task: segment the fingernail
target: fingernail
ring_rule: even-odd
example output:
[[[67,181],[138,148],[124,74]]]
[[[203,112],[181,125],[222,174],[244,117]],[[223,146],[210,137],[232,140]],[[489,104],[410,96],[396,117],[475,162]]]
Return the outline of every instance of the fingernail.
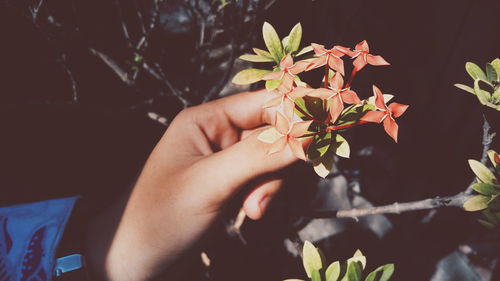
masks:
[[[269,204],[271,198],[268,196],[264,197],[259,203],[259,207],[262,215],[263,215],[267,208]]]

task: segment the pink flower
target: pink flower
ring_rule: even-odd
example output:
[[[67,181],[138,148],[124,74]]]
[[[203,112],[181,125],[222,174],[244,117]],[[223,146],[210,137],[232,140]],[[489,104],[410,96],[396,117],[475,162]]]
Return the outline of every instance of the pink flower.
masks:
[[[390,65],[387,61],[380,56],[376,56],[369,53],[369,48],[368,44],[366,40],[364,40],[356,45],[354,51],[348,50],[346,52],[351,58],[355,58],[353,64],[356,70],[358,71],[368,64],[377,66],[384,65]]]
[[[299,86],[294,88],[291,90],[284,87],[279,87],[278,90],[279,96],[268,101],[264,106],[264,108],[273,107],[278,105],[283,104],[283,110],[286,116],[289,120],[293,120],[293,115],[295,104],[295,99],[303,97],[314,89],[311,89]]]
[[[295,76],[295,75],[304,71],[308,64],[308,63],[300,61],[294,64],[293,59],[290,54],[287,54],[281,61],[279,66],[281,71],[268,73],[262,77],[262,80],[279,80],[283,81],[279,84],[288,89],[292,88]]]
[[[388,135],[394,139],[397,143],[398,127],[395,118],[399,117],[406,111],[409,106],[397,103],[392,103],[387,106],[384,101],[383,95],[379,88],[373,85],[373,90],[375,98],[375,105],[378,109],[375,111],[369,111],[359,120],[367,122],[383,123],[384,128]]]
[[[306,158],[302,143],[298,138],[306,134],[310,125],[314,121],[303,121],[294,123],[291,128],[288,119],[278,112],[277,111],[275,129],[282,135],[271,146],[269,150],[270,154],[278,152],[283,150],[286,146],[288,144],[294,155],[299,159],[306,160]]]
[[[343,88],[344,82],[343,78],[339,73],[335,73],[332,77],[329,82],[329,88],[321,88],[311,91],[308,95],[313,97],[317,97],[321,98],[325,100],[331,100],[329,109],[332,122],[335,122],[343,110],[344,108],[344,103],[353,104],[357,104],[362,103],[356,93],[348,88]]]
[[[348,50],[347,48],[339,46],[335,46],[331,49],[327,50],[323,45],[312,43],[311,45],[314,51],[317,58],[311,61],[307,69],[308,70],[320,67],[326,64],[332,69],[339,72],[344,76],[344,65],[343,60],[339,57],[342,57]]]

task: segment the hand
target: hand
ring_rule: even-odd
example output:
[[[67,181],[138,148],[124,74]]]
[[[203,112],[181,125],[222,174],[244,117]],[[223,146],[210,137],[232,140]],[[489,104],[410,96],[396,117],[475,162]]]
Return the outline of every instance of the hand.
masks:
[[[87,237],[86,253],[90,267],[100,279],[127,281],[149,280],[163,271],[198,241],[218,217],[223,207],[241,187],[251,182],[258,182],[244,201],[243,208],[249,218],[258,219],[263,215],[272,197],[280,188],[282,181],[275,173],[297,160],[289,148],[274,154],[267,154],[270,145],[256,139],[264,125],[273,123],[274,115],[268,110],[264,110],[261,106],[273,96],[264,90],[239,94],[187,109],[181,112],[173,121],[151,154],[135,186],[129,195],[93,222]]]

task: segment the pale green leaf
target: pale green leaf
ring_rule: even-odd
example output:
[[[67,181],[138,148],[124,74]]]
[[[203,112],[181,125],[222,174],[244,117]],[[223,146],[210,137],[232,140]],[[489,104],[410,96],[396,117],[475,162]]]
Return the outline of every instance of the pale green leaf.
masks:
[[[337,134],[335,138],[335,145],[333,145],[333,148],[332,148],[335,154],[341,157],[348,158],[349,158],[350,154],[350,148],[348,143],[345,138],[338,134]]]
[[[472,189],[479,193],[484,195],[489,196],[495,195],[500,192],[500,185],[493,184],[489,183],[477,183],[472,186]]]
[[[272,59],[273,59],[272,55],[267,51],[257,48],[252,48],[252,49],[255,53],[257,55]]]
[[[292,29],[289,34],[288,37],[286,44],[284,44],[285,48],[285,53],[287,54],[292,53],[298,50],[301,41],[302,35],[302,28],[300,23],[297,23]]]
[[[388,265],[381,266],[376,269],[369,274],[366,278],[365,281],[388,281],[392,276],[394,272],[394,264],[386,264]]]
[[[255,62],[273,62],[275,61],[271,58],[266,57],[258,55],[246,54],[242,55],[239,58],[246,61]]]
[[[498,76],[496,71],[493,66],[489,63],[487,63],[486,66],[486,73],[487,81],[491,83],[491,82],[496,81],[498,80]]]
[[[484,183],[492,183],[495,178],[494,174],[484,165],[480,162],[476,160],[472,159],[471,158],[468,162],[472,170],[479,180]]]
[[[288,41],[289,37],[290,36],[286,36],[280,41],[282,42],[282,46],[284,46],[284,49]],[[285,53],[286,54],[287,54],[286,50]]]
[[[337,281],[338,277],[339,278],[341,271],[340,262],[338,261],[331,263],[326,270],[325,274],[326,280],[324,281]]]
[[[277,131],[274,127],[272,127],[263,131],[259,134],[258,139],[259,140],[265,143],[270,143],[270,144],[275,142],[281,137],[283,137],[283,135]]]
[[[363,270],[366,266],[366,258],[359,249],[354,253],[354,255],[346,262],[360,262],[362,265]]]
[[[475,95],[474,89],[466,85],[460,84],[454,84],[454,86],[458,88],[468,92]]]
[[[322,259],[320,254],[318,250],[313,244],[308,241],[305,241],[303,249],[303,264],[308,277],[311,278],[312,276],[313,271],[318,271],[322,269]]]
[[[272,25],[267,22],[264,22],[263,29],[263,36],[265,44],[268,50],[273,57],[276,63],[279,63],[283,55],[284,57],[282,44],[276,31],[272,26]]]
[[[253,68],[249,68],[241,71],[237,73],[234,77],[232,81],[235,84],[242,85],[251,84],[260,81],[263,75],[264,75],[271,72],[270,70],[257,69]]]
[[[266,89],[269,91],[271,91],[279,87],[279,86],[281,82],[281,80],[267,80],[265,84]]]
[[[474,90],[481,104],[486,105],[489,101],[491,97],[491,95],[486,91],[480,88],[479,84],[481,80],[475,80],[474,85]]]
[[[467,200],[464,204],[464,206],[463,206],[466,211],[477,211],[482,210],[487,208],[488,206],[489,197],[481,195],[477,195]]]
[[[297,57],[307,53],[313,51],[313,50],[312,46],[308,45],[310,46],[307,46],[298,51],[296,55],[295,56]]]
[[[312,274],[311,279],[311,281],[321,281],[321,275],[319,271],[320,270],[313,270],[311,276]]]
[[[482,69],[474,63],[470,62],[467,62],[465,66],[467,73],[475,80],[479,79],[486,80],[486,76]]]
[[[500,58],[497,58],[491,62],[491,64],[495,70],[497,74],[497,78],[500,77]]]

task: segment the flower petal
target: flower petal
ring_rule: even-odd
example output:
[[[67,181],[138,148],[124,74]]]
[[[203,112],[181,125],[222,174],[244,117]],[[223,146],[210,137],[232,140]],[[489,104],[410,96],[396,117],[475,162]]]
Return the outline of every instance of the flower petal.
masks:
[[[385,104],[383,95],[379,88],[377,86],[373,85],[373,90],[375,98],[375,104],[377,108],[382,109],[386,109],[387,107]]]
[[[354,91],[350,90],[346,90],[346,91],[341,92],[341,96],[343,101],[348,104],[360,104],[361,102],[361,101],[358,96]]]
[[[273,72],[263,75],[261,79],[264,80],[277,80],[281,79],[282,74],[283,76],[283,71],[278,71],[280,72]]]
[[[267,108],[276,106],[281,104],[282,100],[283,100],[283,96],[279,96],[281,97],[277,97],[270,100],[264,104],[263,108]]]
[[[302,61],[298,61],[296,64],[289,68],[289,70],[290,72],[295,75],[302,72],[306,70],[306,69],[310,64],[310,62]]]
[[[303,86],[297,86],[299,87],[295,87],[288,95],[292,100],[294,100],[298,98],[301,98],[305,96],[309,93],[313,91],[313,89],[309,88],[301,87]]]
[[[305,161],[306,161],[306,158],[303,146],[302,147],[302,142],[297,139],[293,138],[290,138],[288,142],[289,146],[293,153],[296,157]]]
[[[364,58],[364,56],[365,55],[361,54],[355,58],[353,62],[354,68],[358,71],[362,69],[367,64]]]
[[[333,55],[329,55],[328,58],[328,65],[334,70],[340,72],[343,76],[344,74],[344,64],[342,59],[338,57]]]
[[[333,53],[340,57],[343,55],[348,55],[349,56],[351,57],[355,55],[357,53],[355,52],[354,52],[348,48],[343,46],[337,45],[332,49],[336,49],[334,50],[338,52]],[[342,55],[339,55],[341,52]]]
[[[285,91],[286,89],[286,92],[292,91],[291,90],[293,86],[294,80],[294,75],[293,75],[289,73],[285,73],[283,76],[280,86],[283,90],[283,86]]]
[[[398,126],[394,119],[392,119],[389,115],[388,117],[384,119],[383,124],[385,130],[390,137],[394,139],[395,142],[397,142],[398,134]]]
[[[390,65],[385,59],[380,56],[376,56],[368,54],[366,59],[368,64],[379,66],[384,65]]]
[[[338,95],[336,95],[331,99],[330,110],[331,122],[333,123],[337,120],[344,108],[344,107],[343,103]]]
[[[321,55],[327,52],[327,51],[324,46],[324,45],[317,44],[315,43],[311,43],[311,45],[315,53],[315,55]]]
[[[290,54],[288,54],[281,60],[280,64],[280,68],[283,70],[292,66],[293,66],[293,59]]]
[[[307,133],[309,127],[313,121],[311,120],[309,121],[302,121],[294,123],[291,130],[289,135],[296,138],[296,137],[300,137]]]
[[[343,76],[338,73],[340,72],[336,72],[331,78],[329,82],[331,88],[335,90],[336,91],[340,91],[343,87],[344,81],[342,77]]]
[[[308,71],[322,66],[326,64],[327,62],[327,56],[325,55],[323,56],[321,56],[311,61],[310,62],[308,66],[306,67],[306,71]]]
[[[400,116],[408,109],[409,105],[405,105],[397,103],[391,103],[388,107],[392,112],[393,117],[395,118]]]
[[[355,46],[355,50],[357,50],[365,52],[369,52],[369,48],[368,44],[366,40],[363,40],[363,41],[359,43]]]
[[[283,103],[283,111],[288,120],[293,120],[293,117],[295,105],[294,101],[289,98],[284,98]]]
[[[285,148],[287,143],[286,138],[284,136],[280,138],[272,144],[271,145],[268,151],[269,155],[270,154],[276,153],[281,151]]]
[[[380,123],[384,117],[387,113],[383,111],[368,111],[364,116],[359,119],[362,121],[369,122]]]
[[[315,97],[323,99],[327,99],[331,97],[331,96],[335,94],[335,92],[329,89],[323,88],[320,88],[313,90],[307,94],[309,95],[307,96]]]

